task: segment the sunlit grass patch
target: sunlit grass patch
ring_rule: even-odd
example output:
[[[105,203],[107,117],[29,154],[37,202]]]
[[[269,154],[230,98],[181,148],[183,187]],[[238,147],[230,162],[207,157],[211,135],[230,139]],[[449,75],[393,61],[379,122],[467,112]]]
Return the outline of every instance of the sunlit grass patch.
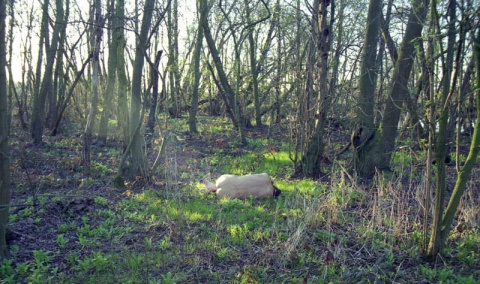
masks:
[[[184,220],[192,222],[202,221],[207,221],[211,219],[215,209],[203,199],[192,199],[192,198],[183,200],[174,198],[170,199],[161,198],[160,196],[153,191],[145,191],[141,193],[134,195],[131,200],[125,200],[121,202],[126,210],[124,212],[125,215],[133,220],[141,222],[154,223],[163,220]]]
[[[292,180],[274,179],[275,186],[279,188],[283,193],[288,195],[293,194],[297,191],[302,194],[310,198],[320,195],[324,194],[327,190],[327,185],[325,184],[316,182],[312,180],[303,179],[301,180]]]
[[[265,151],[260,151],[256,153],[251,153],[227,159],[217,158],[217,160],[213,160],[214,163],[221,165],[222,172],[231,174],[242,175],[267,172],[272,177],[283,175],[292,167],[292,163],[289,158],[287,152],[277,152],[273,153],[271,152],[265,153]]]
[[[263,170],[273,176],[283,175],[286,172],[290,174],[293,172],[293,162],[291,161],[289,153],[285,151],[281,151],[277,152],[268,151],[268,152],[264,154],[264,160],[261,167]]]
[[[270,225],[274,219],[275,205],[276,200],[257,200],[253,199],[243,200],[224,198],[220,200],[220,212],[215,216],[220,220],[226,224],[240,224],[246,222],[254,222],[255,224],[266,225]]]
[[[185,218],[190,221],[208,220],[212,219],[212,217],[214,213],[214,208],[211,206],[200,200],[193,200],[184,204],[184,210]]]

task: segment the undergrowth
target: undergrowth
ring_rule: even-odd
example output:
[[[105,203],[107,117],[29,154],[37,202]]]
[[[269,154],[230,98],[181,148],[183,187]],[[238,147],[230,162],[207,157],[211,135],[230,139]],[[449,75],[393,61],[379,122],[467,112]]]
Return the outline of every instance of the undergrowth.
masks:
[[[286,143],[259,132],[248,132],[249,147],[238,148],[222,122],[204,126],[197,138],[171,140],[160,171],[153,181],[139,188],[127,184],[127,189],[115,189],[104,181],[114,173],[117,152],[111,149],[98,149],[95,171],[91,176],[82,176],[76,159],[66,163],[59,156],[54,175],[49,177],[37,169],[31,173],[32,179],[44,181],[33,197],[26,181],[16,183],[15,203],[37,204],[11,210],[10,227],[16,236],[10,246],[11,258],[0,264],[0,283],[415,283],[480,283],[480,245],[478,201],[466,194],[458,218],[463,227],[452,230],[444,257],[431,264],[422,259],[422,180],[411,170],[413,159],[397,158],[394,173],[386,177],[379,173],[369,184],[360,184],[342,167],[334,163],[325,167],[330,172],[328,180],[319,181],[291,179],[292,167]],[[261,200],[252,199],[242,200],[219,199],[204,189],[200,181],[204,177],[217,178],[221,173],[246,174],[268,172],[286,196],[280,198]],[[58,139],[36,153],[36,159],[51,159],[58,150],[75,152],[76,141]],[[468,192],[478,190],[473,182]],[[24,171],[17,169],[16,175],[20,176]],[[33,167],[40,161],[30,161]]]

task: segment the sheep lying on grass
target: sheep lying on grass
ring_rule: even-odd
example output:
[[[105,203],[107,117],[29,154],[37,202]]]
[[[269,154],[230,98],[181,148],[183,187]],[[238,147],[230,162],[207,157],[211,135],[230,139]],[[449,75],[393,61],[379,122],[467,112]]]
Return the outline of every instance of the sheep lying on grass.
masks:
[[[216,181],[215,185],[205,179],[203,182],[208,190],[215,193],[220,198],[224,197],[246,199],[251,197],[258,198],[265,198],[283,196],[282,191],[273,185],[273,182],[266,172],[261,174],[256,174],[241,176],[225,174],[219,177]]]

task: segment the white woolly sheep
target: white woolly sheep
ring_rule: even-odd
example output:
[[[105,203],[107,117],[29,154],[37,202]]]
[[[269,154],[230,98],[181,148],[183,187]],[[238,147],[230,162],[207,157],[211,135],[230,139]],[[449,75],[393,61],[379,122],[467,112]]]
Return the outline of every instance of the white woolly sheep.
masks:
[[[216,193],[217,197],[221,198],[225,196],[232,198],[246,199],[251,197],[258,198],[265,198],[283,196],[281,190],[274,186],[272,181],[268,174],[264,173],[260,174],[256,174],[241,176],[228,174],[220,176],[216,181],[216,185],[205,179],[203,182],[208,190]]]

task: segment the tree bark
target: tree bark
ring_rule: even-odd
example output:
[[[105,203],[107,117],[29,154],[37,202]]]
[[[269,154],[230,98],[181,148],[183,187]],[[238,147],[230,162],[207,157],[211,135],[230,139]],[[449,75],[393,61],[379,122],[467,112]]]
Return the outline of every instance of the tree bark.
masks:
[[[260,101],[259,97],[258,82],[258,74],[256,52],[256,46],[253,33],[254,29],[254,25],[251,19],[251,10],[249,6],[249,0],[244,0],[246,12],[247,22],[248,27],[247,34],[249,46],[250,73],[252,77],[253,92],[254,102],[255,118],[256,126],[262,126],[261,118]]]
[[[379,127],[375,132],[367,134],[357,149],[358,165],[357,169],[360,176],[365,177],[370,177],[374,175],[377,170],[388,170],[390,165],[390,159],[395,147],[395,140],[397,136],[398,128],[398,123],[400,118],[401,110],[405,97],[408,93],[408,81],[413,64],[415,55],[415,39],[421,36],[422,31],[428,5],[424,0],[412,0],[412,5],[404,36],[399,53],[399,57],[394,69],[388,99],[383,113],[383,117]]]
[[[41,78],[43,52],[44,42],[47,43],[48,41],[48,12],[49,0],[45,0],[42,7],[42,19],[40,35],[39,42],[39,48],[37,60],[37,64],[35,78],[33,101],[32,115],[31,124],[31,135],[35,144],[41,144],[43,135],[45,115],[45,107],[46,93],[40,89],[40,82],[42,82],[42,89],[45,81],[45,88],[47,88],[47,80]],[[50,65],[50,61],[47,57],[47,63],[46,70],[53,69],[53,62]]]
[[[94,124],[95,119],[97,115],[98,109],[98,100],[99,78],[99,66],[100,46],[102,38],[103,32],[103,22],[101,6],[101,0],[95,0],[95,18],[94,22],[92,26],[95,32],[95,38],[93,48],[93,72],[91,89],[92,91],[92,95],[90,107],[83,136],[83,157],[82,161],[87,170],[89,170],[91,162],[90,159],[91,155],[90,151],[92,140]]]
[[[330,47],[331,41],[328,36],[332,33],[332,20],[329,25],[327,22],[328,7],[331,1],[325,0],[316,0],[313,5],[312,16],[312,22],[317,20],[317,24],[312,31],[313,44],[316,46],[318,55],[317,61],[318,71],[318,84],[319,86],[317,99],[318,119],[315,126],[313,135],[308,140],[306,148],[299,165],[295,173],[310,177],[318,178],[321,173],[321,163],[323,156],[325,145],[323,137],[325,122],[331,103],[331,99],[328,81],[328,59],[330,52]]]
[[[5,259],[8,253],[6,241],[6,228],[8,220],[10,196],[10,156],[8,142],[8,115],[7,92],[6,65],[6,46],[7,42],[6,35],[6,0],[0,0],[0,262]]]
[[[358,107],[356,113],[356,120],[358,124],[356,128],[362,128],[361,134],[357,145],[351,145],[353,150],[353,169],[358,172],[359,160],[359,151],[356,150],[362,143],[362,141],[366,141],[374,131],[374,104],[376,90],[377,76],[379,64],[376,61],[378,46],[378,42],[380,27],[380,21],[382,13],[382,0],[370,0],[367,18],[367,23],[363,48],[362,50],[360,72],[359,86],[360,92],[357,103]]]
[[[114,30],[117,28],[120,23],[117,17],[113,12],[115,9],[115,0],[108,0],[112,2],[110,2],[109,9],[108,28],[111,33],[111,40],[109,41],[108,56],[108,65],[107,86],[103,98],[103,105],[99,127],[99,131],[98,138],[100,144],[105,145],[107,144],[108,132],[108,123],[111,111],[112,103],[112,99],[115,92],[116,77],[117,65],[117,57],[116,55],[118,47],[118,39]]]
[[[216,68],[218,75],[220,83],[228,98],[229,104],[233,109],[232,110],[235,115],[234,119],[239,130],[241,142],[244,145],[248,144],[244,133],[243,117],[241,114],[238,100],[236,98],[236,94],[228,81],[219,53],[212,35],[210,29],[208,21],[208,13],[209,7],[207,9],[204,21],[202,22],[202,26],[204,31],[204,35]],[[208,5],[206,0],[202,0],[202,5]]]
[[[158,85],[159,75],[160,75],[158,69],[163,52],[162,50],[161,50],[157,52],[155,59],[154,66],[151,67],[151,72],[152,96],[152,100],[151,102],[149,114],[147,122],[147,128],[149,132],[149,133],[153,135],[155,126],[156,118],[156,111],[158,102],[159,84]]]
[[[135,134],[137,128],[142,122],[140,121],[142,105],[142,74],[145,58],[144,59],[148,44],[148,35],[151,24],[155,0],[146,0],[143,13],[144,13],[141,25],[140,33],[137,39],[135,54],[135,60],[133,65],[131,98],[130,119],[130,139],[132,139],[132,144],[130,152],[131,172],[134,176],[144,176],[148,173],[145,154],[143,150],[142,143],[143,140],[141,134]]]
[[[58,100],[59,102],[59,97],[63,97],[65,95],[66,87],[66,83],[64,79],[64,71],[63,67],[64,63],[64,57],[66,45],[66,31],[70,7],[69,9],[70,1],[68,0],[64,2],[65,6],[65,10],[63,6],[63,1],[56,1],[57,16],[57,21],[61,20],[55,24],[59,25],[58,31],[59,35],[58,49],[56,51],[56,57],[55,70],[53,76],[53,86],[52,91],[48,95],[48,111],[46,120],[47,122],[47,126],[51,129],[53,128],[56,119],[58,115],[59,107]]]
[[[191,106],[189,114],[189,131],[193,133],[197,133],[198,131],[197,129],[196,118],[198,107],[199,90],[200,76],[201,78],[200,69],[200,61],[202,46],[204,35],[202,25],[205,19],[207,7],[201,4],[201,1],[198,1],[197,5],[199,10],[199,20],[197,30],[197,35],[194,53],[193,56],[193,65],[194,79],[192,95],[191,100]]]
[[[127,97],[128,87],[128,80],[126,70],[125,54],[126,42],[124,34],[125,20],[125,0],[116,0],[116,15],[119,25],[114,28],[114,36],[117,41],[118,39],[117,54],[117,62],[118,96],[118,116],[117,120],[123,135],[123,143],[125,149],[130,141],[129,126],[128,99]]]
[[[170,93],[170,106],[171,112],[170,112],[173,117],[180,117],[180,107],[178,99],[179,93],[179,87],[180,82],[178,66],[179,61],[178,60],[178,4],[177,0],[173,0],[173,5],[170,6],[167,14],[168,26],[167,33],[168,31],[168,42],[169,46],[168,59],[169,81],[170,87],[169,89]]]
[[[75,89],[75,88],[79,82],[88,64],[92,58],[94,53],[90,53],[87,59],[83,62],[82,67],[78,72],[74,81],[70,87],[68,92],[65,98],[62,102],[63,103],[59,106],[59,110],[58,115],[55,122],[54,127],[50,133],[51,136],[55,136],[57,134],[63,114],[65,110],[66,109]]]
[[[478,116],[474,131],[474,135],[472,139],[470,151],[465,165],[458,176],[454,191],[451,197],[447,210],[444,215],[444,205],[446,193],[446,173],[444,161],[447,154],[447,147],[446,145],[448,133],[447,129],[448,125],[449,104],[449,100],[455,89],[457,80],[457,72],[453,72],[454,51],[457,34],[455,25],[456,21],[456,0],[451,0],[448,4],[448,11],[449,21],[447,34],[448,36],[446,53],[447,57],[443,65],[443,70],[444,77],[442,81],[442,88],[439,102],[440,112],[440,117],[438,123],[438,134],[435,147],[435,155],[437,171],[436,176],[436,190],[434,214],[430,241],[427,256],[431,260],[435,259],[436,255],[440,253],[444,246],[460,200],[462,196],[473,167],[477,159],[480,137],[478,137]],[[457,52],[456,68],[459,68],[461,51],[464,38],[461,27],[459,44]],[[474,56],[476,57],[477,71],[480,70],[478,66],[479,47],[478,36],[474,41]],[[435,1],[432,5],[432,11],[437,15]],[[479,76],[477,72],[477,84]],[[477,101],[477,112],[479,105]]]

